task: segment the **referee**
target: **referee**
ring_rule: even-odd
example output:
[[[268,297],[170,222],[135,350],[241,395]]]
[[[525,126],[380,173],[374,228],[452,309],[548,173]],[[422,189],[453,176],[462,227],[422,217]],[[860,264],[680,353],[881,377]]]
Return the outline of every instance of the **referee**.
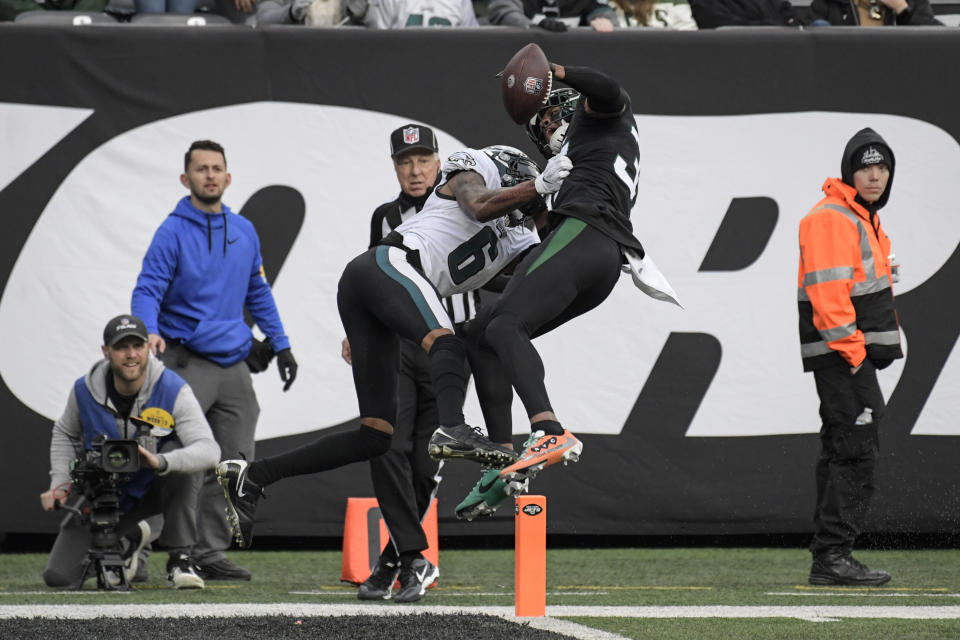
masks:
[[[383,513],[386,521],[394,523],[389,544],[384,549],[370,577],[359,586],[358,598],[362,600],[388,599],[400,570],[398,548],[426,548],[425,537],[421,524],[437,490],[439,465],[426,454],[428,441],[438,423],[437,408],[428,367],[429,356],[419,345],[407,340],[401,340],[401,365],[398,382],[398,411],[391,447],[386,454],[370,459],[372,481]],[[401,190],[397,198],[378,207],[373,213],[371,221],[370,246],[374,246],[395,228],[421,210],[440,176],[440,162],[436,137],[431,128],[417,124],[405,124],[390,134],[391,157]],[[449,314],[458,329],[476,313],[477,292],[469,292],[444,299]],[[344,339],[343,358],[350,363],[349,343]]]

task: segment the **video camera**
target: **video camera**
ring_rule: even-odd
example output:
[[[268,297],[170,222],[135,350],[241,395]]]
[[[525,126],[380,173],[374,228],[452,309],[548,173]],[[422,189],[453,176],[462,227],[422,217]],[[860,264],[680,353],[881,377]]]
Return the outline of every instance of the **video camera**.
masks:
[[[91,546],[83,564],[84,570],[76,589],[82,587],[83,580],[92,572],[96,571],[98,590],[131,590],[123,569],[122,548],[117,531],[121,513],[120,506],[121,488],[140,468],[140,457],[137,440],[107,439],[102,436],[92,442],[92,448],[74,461],[71,472],[74,488],[83,495],[85,502],[78,503],[77,507],[63,507],[74,512],[84,521],[89,522],[91,534]]]

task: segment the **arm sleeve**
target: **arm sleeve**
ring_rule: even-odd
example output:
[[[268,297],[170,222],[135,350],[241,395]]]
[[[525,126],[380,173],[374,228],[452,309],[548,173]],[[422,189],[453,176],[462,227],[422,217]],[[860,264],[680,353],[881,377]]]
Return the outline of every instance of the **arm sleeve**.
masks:
[[[160,453],[169,465],[163,475],[173,472],[188,473],[213,468],[219,461],[221,453],[197,399],[189,386],[185,383],[181,388],[173,408],[176,437],[182,447]]]
[[[371,217],[370,228],[370,239],[368,249],[376,245],[385,235],[383,228],[387,210],[392,203],[388,203],[376,208]]]
[[[859,262],[859,236],[850,222],[840,214],[827,213],[805,220],[801,225],[800,246],[804,275],[804,287],[812,307],[814,325],[827,345],[838,353],[853,367],[861,364],[866,356],[865,337],[857,327],[857,316],[851,297],[854,280],[855,265]]]
[[[587,102],[592,112],[603,115],[615,115],[621,113],[628,101],[627,95],[616,81],[604,73],[588,67],[572,67],[564,66],[565,77],[560,81],[577,90],[587,98]]]
[[[162,225],[157,231],[142,261],[142,268],[133,291],[131,301],[131,313],[143,319],[149,333],[158,333],[158,317],[161,303],[176,271],[177,259],[177,242]]]
[[[259,239],[253,231],[253,238],[256,249],[254,261],[251,267],[245,305],[257,325],[269,340],[272,347],[277,352],[290,347],[289,339],[285,333],[270,286],[267,282],[265,274],[263,270]]]
[[[491,0],[488,6],[488,18],[491,25],[525,27],[531,26],[531,19],[525,15],[521,0]]]
[[[54,423],[51,435],[50,456],[50,489],[71,481],[70,472],[71,463],[79,456],[84,449],[78,406],[74,392],[71,388],[66,407],[60,418]]]

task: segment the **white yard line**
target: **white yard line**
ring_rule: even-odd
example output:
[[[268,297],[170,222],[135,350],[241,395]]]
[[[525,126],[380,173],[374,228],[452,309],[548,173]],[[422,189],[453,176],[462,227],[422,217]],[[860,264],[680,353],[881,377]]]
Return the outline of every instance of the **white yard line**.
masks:
[[[461,613],[484,614],[535,624],[571,624],[549,619],[561,617],[687,618],[789,618],[818,621],[851,618],[960,619],[960,606],[646,606],[547,606],[547,618],[516,618],[513,606],[449,606],[378,604],[334,604],[288,603],[265,604],[246,603],[236,604],[139,604],[135,607],[122,604],[98,605],[0,605],[0,618],[30,617],[80,619],[103,617],[127,618],[134,617],[225,617],[248,616],[298,616],[303,617],[361,615],[452,614]],[[591,637],[599,638],[597,629],[590,629]],[[563,631],[575,637],[587,637]],[[603,638],[617,638],[613,633]]]

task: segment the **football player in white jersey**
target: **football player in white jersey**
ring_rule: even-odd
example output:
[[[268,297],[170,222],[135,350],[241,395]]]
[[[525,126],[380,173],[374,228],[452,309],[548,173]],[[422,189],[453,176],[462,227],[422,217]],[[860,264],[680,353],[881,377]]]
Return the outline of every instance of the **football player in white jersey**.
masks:
[[[469,172],[472,176],[461,176],[459,180],[481,185],[489,189],[493,185],[513,186],[522,181],[533,179],[539,173],[535,165],[513,148],[496,146],[480,151],[469,149],[456,152],[443,162],[441,184],[428,200],[420,214],[401,224],[395,231],[403,237],[402,245],[418,252],[424,274],[442,297],[477,289],[488,281],[521,253],[539,241],[536,235],[524,225],[513,225],[509,217],[498,212],[484,219],[462,215],[460,202],[456,199],[450,179],[457,180],[460,173]],[[512,161],[514,169],[502,177],[498,166],[507,167]],[[383,242],[391,244],[389,237]]]
[[[563,155],[551,159],[541,174],[536,171],[536,165],[518,150],[507,147],[489,147],[483,150],[467,149],[453,154],[442,166],[441,182],[420,213],[347,265],[339,281],[338,307],[351,348],[352,369],[360,410],[360,426],[355,430],[325,434],[314,442],[278,455],[253,461],[225,460],[216,468],[228,502],[228,516],[240,546],[249,546],[255,509],[264,487],[283,478],[328,470],[381,455],[389,449],[397,410],[397,386],[400,336],[412,340],[428,352],[440,427],[433,436],[444,456],[477,459],[498,467],[514,462],[518,455],[511,449],[491,442],[465,423],[462,409],[466,388],[466,347],[455,331],[437,289],[445,295],[480,286],[537,243],[534,233],[520,226],[511,226],[511,212],[559,189],[573,164]],[[440,573],[419,551],[399,549],[401,588],[395,598],[399,602],[418,601]],[[451,434],[449,447],[437,434]]]

